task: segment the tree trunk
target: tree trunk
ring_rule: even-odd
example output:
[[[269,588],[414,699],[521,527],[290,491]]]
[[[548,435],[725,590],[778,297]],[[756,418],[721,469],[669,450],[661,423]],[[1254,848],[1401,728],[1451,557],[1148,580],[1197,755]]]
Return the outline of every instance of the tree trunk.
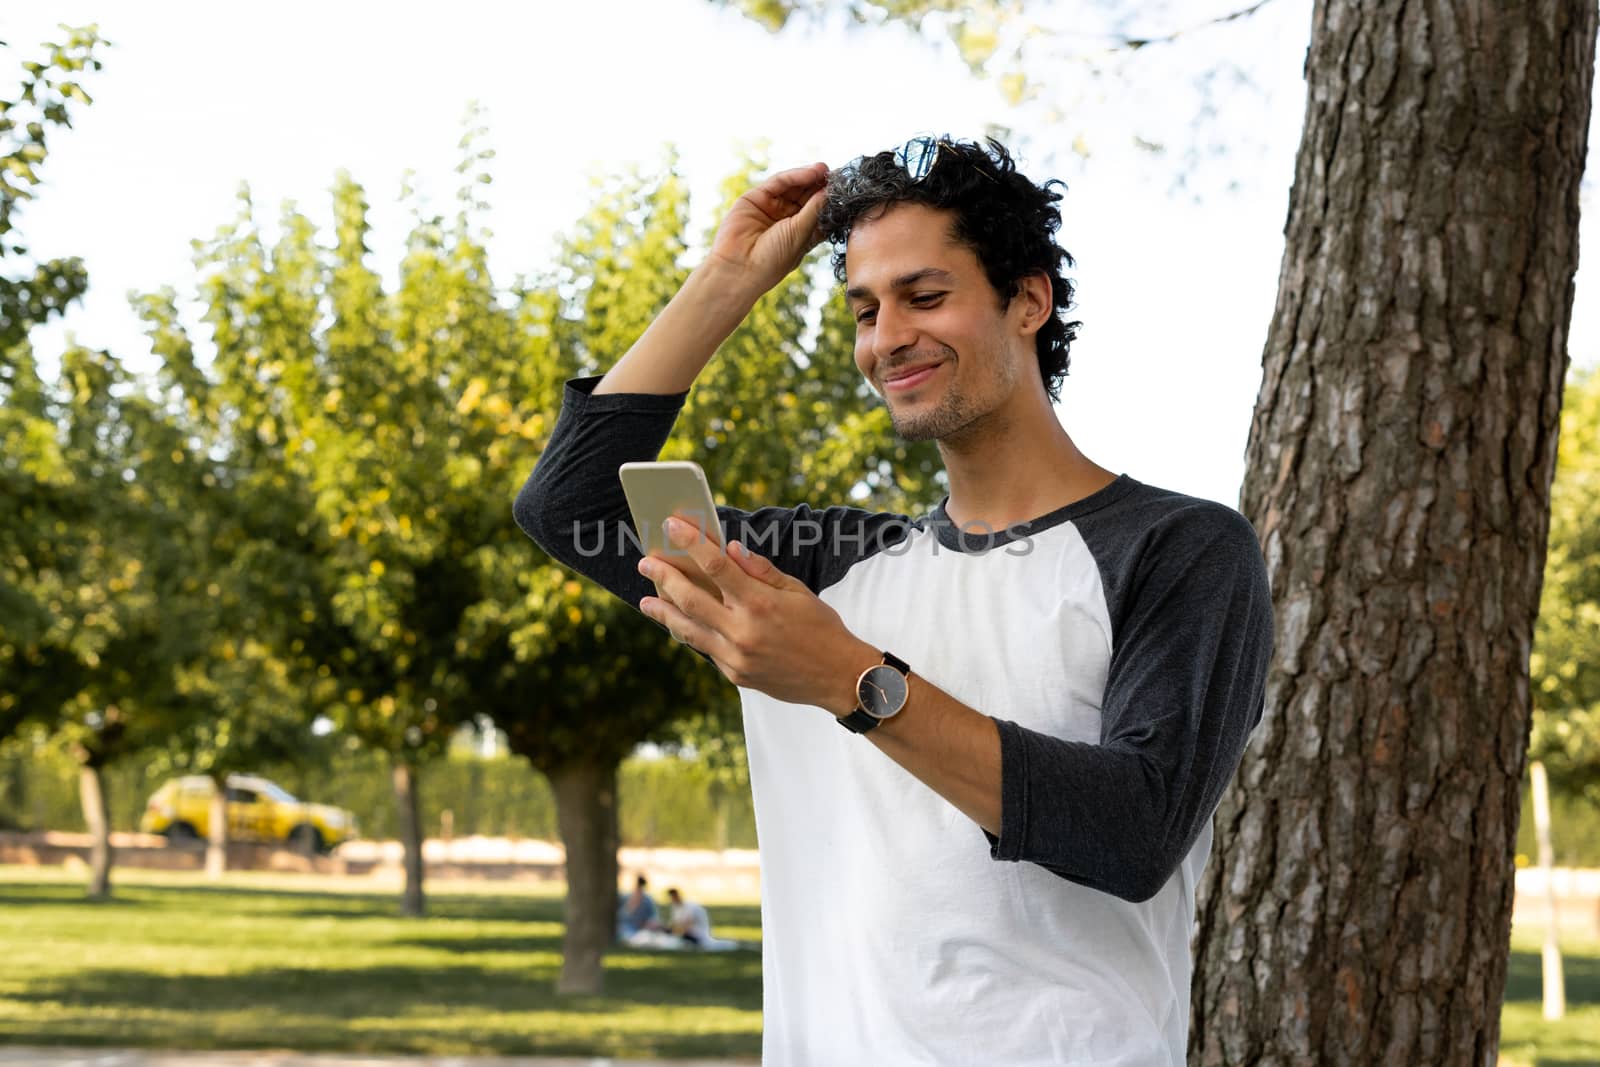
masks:
[[[1308,108],[1286,229],[1287,245],[1251,436],[1242,506],[1261,534],[1273,586],[1278,642],[1262,724],[1216,817],[1215,851],[1201,887],[1190,1052],[1202,1064],[1494,1064],[1506,971],[1519,795],[1529,721],[1528,659],[1540,591],[1577,249],[1579,183],[1586,153],[1596,25],[1594,0],[1540,0],[1526,4],[1316,0],[1307,62]]]
[[[393,764],[392,778],[397,809],[398,828],[402,843],[405,880],[401,906],[402,915],[413,917],[423,916],[425,909],[423,882],[424,875],[422,849],[423,840],[418,793],[418,768],[401,758],[396,758]]]
[[[567,890],[563,962],[557,993],[599,995],[603,988],[603,956],[615,934],[618,885],[618,846],[617,763],[571,763],[550,773],[561,838],[565,849]]]
[[[225,781],[214,780],[214,789],[209,804],[207,846],[205,868],[206,878],[218,881],[227,870],[227,852],[229,841],[229,827],[227,813],[227,798]]]
[[[0,813],[7,814],[19,830],[28,826],[28,788],[25,761],[19,758],[0,760]],[[0,826],[5,826],[4,822],[0,820]]]
[[[80,800],[87,829],[91,837],[90,860],[90,875],[87,890],[89,899],[108,899],[111,895],[110,875],[114,857],[110,841],[110,811],[102,768],[98,762],[81,762],[79,776]]]

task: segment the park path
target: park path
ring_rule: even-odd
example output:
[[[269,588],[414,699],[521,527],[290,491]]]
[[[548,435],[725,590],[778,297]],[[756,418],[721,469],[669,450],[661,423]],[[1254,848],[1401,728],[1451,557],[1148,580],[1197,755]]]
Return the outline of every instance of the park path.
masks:
[[[228,1067],[670,1067],[742,1067],[757,1061],[717,1060],[646,1060],[585,1057],[511,1057],[368,1055],[336,1053],[321,1054],[274,1051],[188,1051],[27,1047],[0,1047],[0,1065],[40,1065],[44,1067]]]

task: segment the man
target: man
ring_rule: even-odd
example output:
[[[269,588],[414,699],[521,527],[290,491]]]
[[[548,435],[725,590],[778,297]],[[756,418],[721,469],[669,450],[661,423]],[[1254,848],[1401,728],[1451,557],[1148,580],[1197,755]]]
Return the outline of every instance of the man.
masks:
[[[668,893],[670,904],[670,931],[690,946],[706,947],[711,939],[709,916],[703,905],[685,899],[677,888],[669,888]]]
[[[833,175],[821,164],[777,174],[735,202],[703,263],[630,351],[603,378],[571,381],[551,441],[515,506],[521,526],[552,554],[625,598],[714,663],[740,687],[762,863],[765,1064],[1183,1064],[1185,1055],[1194,893],[1211,843],[1210,817],[1261,712],[1272,625],[1265,569],[1253,531],[1236,511],[1115,476],[1078,451],[1053,411],[1076,324],[1063,321],[1073,293],[1055,237],[1060,194],[1019,174],[1005,148],[937,139],[862,158]],[[694,379],[744,315],[826,235],[857,324],[855,362],[907,439],[936,439],[948,474],[949,496],[929,515],[913,518],[846,507],[718,509],[728,551],[679,529],[721,597],[698,590],[681,570],[635,551],[587,556],[575,547],[629,514],[614,473],[622,461],[655,458]]]

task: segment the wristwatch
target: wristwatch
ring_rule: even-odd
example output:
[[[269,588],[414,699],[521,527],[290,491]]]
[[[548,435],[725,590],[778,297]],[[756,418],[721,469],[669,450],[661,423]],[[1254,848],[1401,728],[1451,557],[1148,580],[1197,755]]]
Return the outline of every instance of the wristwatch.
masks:
[[[882,721],[899,713],[907,703],[910,668],[903,660],[884,650],[882,662],[866,669],[859,677],[856,685],[857,705],[855,710],[839,719],[840,724],[856,733],[865,733],[877,727]]]

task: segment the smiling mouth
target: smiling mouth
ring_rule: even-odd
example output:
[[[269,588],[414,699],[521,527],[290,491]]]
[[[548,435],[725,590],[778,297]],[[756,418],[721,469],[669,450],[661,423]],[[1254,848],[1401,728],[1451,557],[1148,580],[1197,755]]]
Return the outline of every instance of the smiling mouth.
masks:
[[[884,386],[886,390],[897,391],[913,388],[930,378],[944,363],[940,362],[920,368],[909,373],[904,373],[892,378],[884,378]]]

